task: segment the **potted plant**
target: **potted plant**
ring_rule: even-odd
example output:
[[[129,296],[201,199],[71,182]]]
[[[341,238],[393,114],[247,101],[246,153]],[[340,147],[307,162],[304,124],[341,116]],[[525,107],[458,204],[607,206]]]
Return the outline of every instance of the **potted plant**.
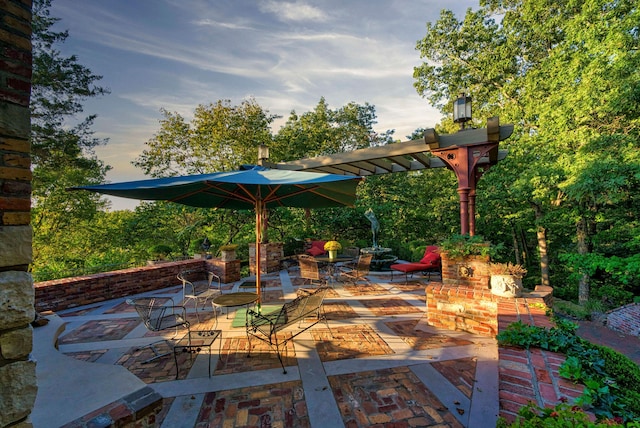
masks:
[[[236,255],[236,251],[238,247],[238,245],[234,244],[228,244],[221,246],[219,249],[221,253],[221,260],[224,261],[231,261],[236,260],[237,256]]]
[[[325,243],[324,248],[325,251],[328,251],[330,260],[331,259],[333,259],[337,258],[337,252],[342,249],[342,248],[341,244],[337,241],[336,240],[332,240]]]
[[[492,294],[498,295],[504,297],[519,297],[522,293],[522,278],[526,275],[527,271],[522,265],[509,263],[490,263],[489,267],[490,277],[490,286]]]

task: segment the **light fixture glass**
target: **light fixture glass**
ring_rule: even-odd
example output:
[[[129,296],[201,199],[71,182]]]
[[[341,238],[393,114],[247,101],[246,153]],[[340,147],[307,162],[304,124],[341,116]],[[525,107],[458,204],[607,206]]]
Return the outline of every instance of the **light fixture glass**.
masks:
[[[263,161],[269,159],[269,148],[268,146],[264,144],[260,144],[258,148],[258,159],[259,161]]]
[[[460,123],[462,128],[464,127],[464,123],[472,119],[472,100],[470,96],[467,96],[462,92],[459,97],[454,101],[453,108],[453,118],[455,123]]]

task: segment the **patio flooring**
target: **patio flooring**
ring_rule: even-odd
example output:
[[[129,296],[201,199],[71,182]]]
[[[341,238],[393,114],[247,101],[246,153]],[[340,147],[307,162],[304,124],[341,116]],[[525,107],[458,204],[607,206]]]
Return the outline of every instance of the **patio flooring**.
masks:
[[[158,336],[148,331],[122,298],[48,315],[51,324],[34,330],[39,390],[32,418],[35,428],[63,426],[145,386],[149,386],[164,398],[164,407],[156,422],[163,427],[494,427],[499,413],[498,380],[498,348],[494,339],[432,328],[423,321],[426,280],[417,279],[404,285],[404,277],[391,283],[390,276],[371,274],[372,285],[351,286],[338,283],[325,299],[325,307],[332,335],[322,322],[301,334],[289,343],[282,356],[288,372],[284,375],[277,357],[265,344],[254,342],[251,358],[247,358],[248,345],[244,327],[232,327],[235,311],[219,315],[216,328],[211,306],[201,311],[198,323],[191,303],[188,308],[192,330],[222,329],[220,356],[217,341],[212,348],[212,374],[209,378],[206,350],[196,355],[184,353],[178,355],[179,378],[175,380],[176,370],[173,354],[146,364],[141,363],[151,356],[151,350],[138,347],[157,340]],[[295,270],[263,275],[266,285],[262,305],[279,304],[295,297],[300,281]],[[182,298],[182,287],[173,287],[144,294],[179,303]],[[48,341],[64,325],[58,341],[59,353]],[[225,291],[236,291],[241,280]]]

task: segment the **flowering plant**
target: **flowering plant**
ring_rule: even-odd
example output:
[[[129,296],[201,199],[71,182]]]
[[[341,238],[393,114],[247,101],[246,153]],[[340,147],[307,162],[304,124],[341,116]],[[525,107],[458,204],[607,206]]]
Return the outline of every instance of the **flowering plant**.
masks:
[[[329,251],[334,251],[341,250],[342,248],[341,244],[337,241],[333,240],[334,241],[329,241],[325,243],[324,248],[324,250]]]

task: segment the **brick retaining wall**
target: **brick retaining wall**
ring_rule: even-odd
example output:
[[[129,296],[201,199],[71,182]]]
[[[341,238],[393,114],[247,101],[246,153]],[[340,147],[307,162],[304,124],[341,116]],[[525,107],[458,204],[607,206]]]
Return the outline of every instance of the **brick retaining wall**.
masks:
[[[636,303],[632,303],[608,312],[607,315],[607,325],[612,329],[629,335],[640,336],[640,304]]]
[[[35,306],[37,311],[44,311],[48,310],[57,311],[107,300],[141,293],[180,284],[176,277],[180,271],[188,269],[204,269],[220,274],[220,267],[216,259],[207,260],[203,259],[188,260],[162,263],[151,266],[132,268],[104,273],[41,282],[34,284],[35,290]],[[222,277],[228,277],[224,273]]]

